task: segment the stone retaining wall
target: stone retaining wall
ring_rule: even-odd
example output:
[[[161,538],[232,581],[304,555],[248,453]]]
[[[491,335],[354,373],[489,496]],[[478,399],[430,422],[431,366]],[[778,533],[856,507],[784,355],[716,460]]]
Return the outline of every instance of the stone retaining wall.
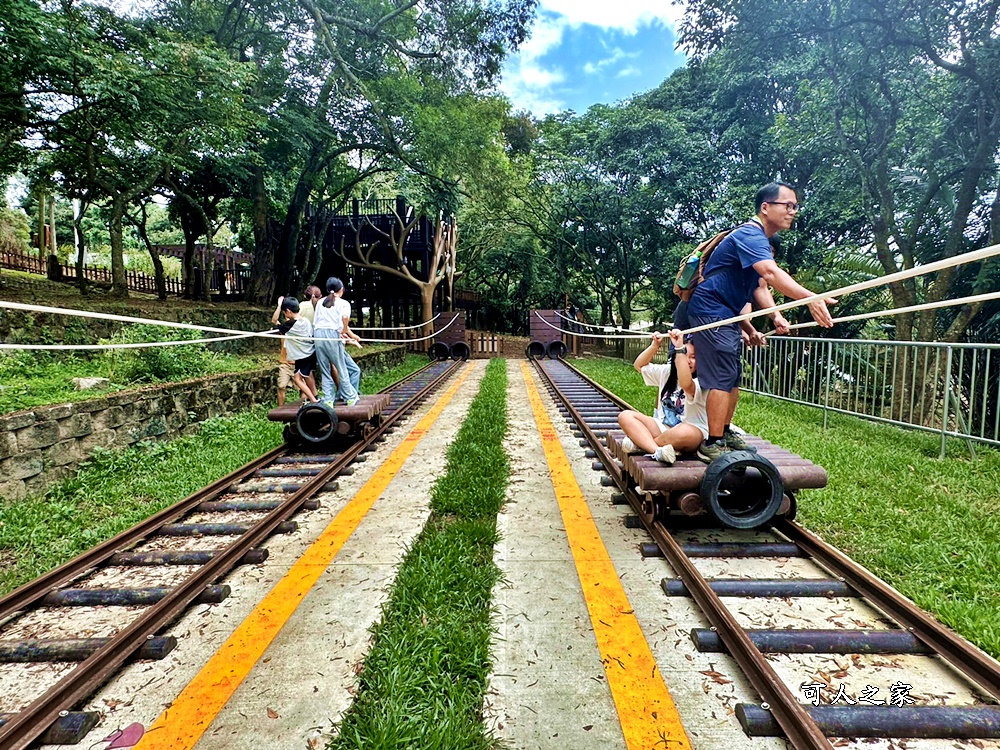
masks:
[[[242,373],[225,374],[117,393],[85,401],[41,407],[0,416],[0,498],[19,499],[29,493],[38,493],[69,476],[97,447],[110,448],[126,447],[142,440],[164,437],[169,438],[196,432],[201,421],[273,401],[275,392],[274,370],[266,369]]]
[[[142,440],[169,438],[195,433],[203,420],[274,402],[276,391],[276,367],[247,372],[217,375],[180,382],[152,386],[98,397],[86,401],[33,408],[0,416],[0,499],[19,499],[30,493],[38,493],[71,475],[96,447],[109,448],[126,447]],[[385,351],[353,354],[363,369],[382,370],[400,363],[405,355],[404,346]]]

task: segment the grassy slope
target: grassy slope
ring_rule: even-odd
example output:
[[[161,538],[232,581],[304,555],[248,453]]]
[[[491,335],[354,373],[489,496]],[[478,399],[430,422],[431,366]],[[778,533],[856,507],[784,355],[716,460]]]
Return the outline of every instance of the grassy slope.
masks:
[[[266,421],[266,409],[260,409],[206,421],[198,434],[167,442],[145,443],[124,450],[100,451],[71,478],[40,496],[0,504],[0,593],[5,593],[62,563],[245,464],[280,443],[283,424]],[[425,356],[411,355],[399,367],[362,378],[362,392],[373,393],[428,363]]]
[[[1000,658],[1000,576],[1000,514],[996,511],[1000,498],[1000,452],[980,448],[974,461],[961,441],[950,439],[947,459],[938,460],[939,437],[885,426],[842,415],[829,415],[829,429],[823,430],[822,410],[744,395],[735,419],[740,426],[826,467],[830,477],[828,488],[801,493],[798,520],[861,563],[957,631],[993,655]],[[578,360],[573,363],[642,410],[651,410],[655,395],[627,363],[610,360]]]
[[[358,748],[461,748],[465,750],[494,746],[479,719],[489,667],[491,589],[501,575],[493,562],[497,514],[503,502],[509,471],[503,440],[506,430],[506,372],[504,360],[493,360],[469,413],[449,451],[446,472],[432,489],[431,517],[404,559],[379,623],[373,628],[374,644],[364,664],[359,692],[331,747],[343,750]]]

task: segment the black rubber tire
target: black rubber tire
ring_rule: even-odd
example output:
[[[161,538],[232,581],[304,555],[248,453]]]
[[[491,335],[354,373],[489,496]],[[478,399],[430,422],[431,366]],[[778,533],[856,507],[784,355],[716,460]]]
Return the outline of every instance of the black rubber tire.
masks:
[[[428,352],[430,359],[438,361],[447,360],[450,355],[450,350],[448,345],[441,342],[435,342],[429,347]]]
[[[790,491],[785,491],[790,500],[790,510],[782,517],[788,521],[793,521],[797,514],[797,499],[794,493]]]
[[[541,359],[545,356],[546,348],[544,343],[537,341],[531,341],[526,348],[526,356],[530,359]]]
[[[467,361],[471,355],[471,350],[468,344],[464,342],[456,342],[450,346],[450,359],[457,361]]]
[[[291,445],[296,445],[301,444],[302,439],[294,423],[287,423],[283,429],[283,437],[285,442]]]
[[[560,360],[567,354],[567,346],[561,341],[557,340],[549,343],[547,347],[547,354],[550,359]]]
[[[304,404],[299,410],[296,416],[295,423],[298,432],[303,440],[315,444],[323,443],[331,439],[338,434],[338,428],[339,422],[334,408],[321,402]]]
[[[715,460],[707,467],[700,486],[700,494],[706,509],[710,515],[723,525],[731,528],[748,529],[759,527],[769,522],[779,510],[782,503],[784,492],[784,485],[777,467],[763,456],[745,451],[733,451],[724,454]],[[770,485],[769,496],[756,499],[748,507],[736,508],[725,507],[720,496],[724,480],[731,474],[738,474],[742,475],[738,484],[742,484],[746,475],[746,469],[754,468]]]

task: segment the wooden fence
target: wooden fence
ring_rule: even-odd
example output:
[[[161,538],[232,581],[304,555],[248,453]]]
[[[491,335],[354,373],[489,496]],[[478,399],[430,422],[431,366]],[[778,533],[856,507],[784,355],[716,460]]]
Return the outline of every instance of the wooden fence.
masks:
[[[472,353],[472,358],[489,358],[496,357],[519,358],[525,357],[525,351],[530,338],[503,334],[499,334],[481,331],[467,330],[466,339]]]
[[[221,297],[230,300],[242,299],[249,269],[228,270],[224,268],[216,268],[211,279],[210,290]],[[35,256],[18,253],[0,252],[0,267],[8,269],[43,275],[47,275],[46,263]],[[152,294],[156,293],[155,277],[138,271],[125,271],[128,290]],[[112,284],[112,274],[110,269],[90,266],[83,266],[84,278],[94,283]],[[179,295],[184,292],[182,279],[172,277],[165,277],[166,293]],[[59,264],[62,280],[75,280],[77,276],[75,265]],[[195,292],[196,296],[200,295],[201,287],[201,276],[196,276]]]

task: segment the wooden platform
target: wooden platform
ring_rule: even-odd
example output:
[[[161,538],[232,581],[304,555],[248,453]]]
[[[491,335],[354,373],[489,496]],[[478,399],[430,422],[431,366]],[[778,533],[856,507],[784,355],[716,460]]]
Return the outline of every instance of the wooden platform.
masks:
[[[388,394],[362,395],[357,404],[353,406],[342,404],[335,405],[335,411],[339,421],[351,423],[370,421],[379,414],[389,405],[390,399]],[[281,422],[294,422],[300,408],[304,402],[287,403],[283,406],[270,410],[267,416],[270,421]]]
[[[612,454],[622,463],[624,470],[636,483],[639,490],[645,492],[659,492],[667,495],[680,491],[698,491],[707,465],[692,454],[682,454],[674,465],[665,465],[646,455],[625,455],[620,444],[625,433],[613,430],[608,437],[608,446]],[[744,435],[746,442],[757,448],[758,454],[770,460],[778,469],[786,490],[794,491],[826,487],[829,480],[825,469],[800,456],[753,435]]]

